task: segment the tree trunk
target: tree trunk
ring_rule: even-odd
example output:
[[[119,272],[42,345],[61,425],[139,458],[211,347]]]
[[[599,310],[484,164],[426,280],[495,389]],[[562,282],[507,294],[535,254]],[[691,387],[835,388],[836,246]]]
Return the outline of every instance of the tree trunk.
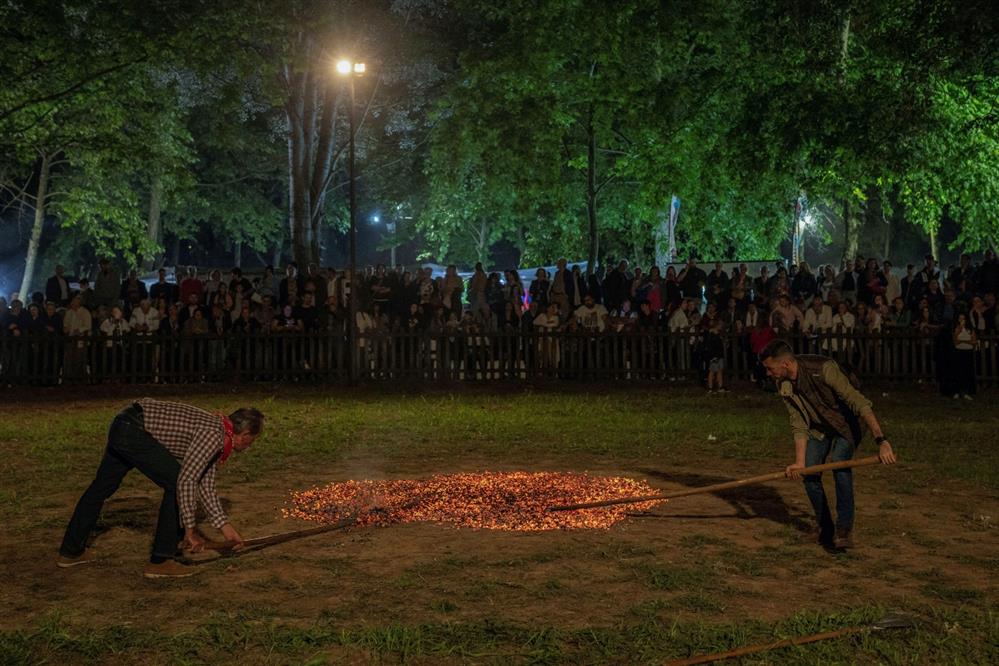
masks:
[[[240,268],[242,267],[242,258],[243,240],[236,240],[234,243],[234,266]]]
[[[881,215],[884,226],[884,242],[883,247],[882,260],[890,260],[890,249],[892,237],[892,219],[885,216],[883,205],[882,207]]]
[[[520,268],[523,264],[523,259],[526,252],[526,238],[524,226],[518,224],[516,231],[516,247],[518,251],[517,267]]]
[[[163,185],[161,175],[156,175],[152,184],[149,197],[149,209],[147,223],[147,234],[150,242],[159,246],[160,242],[161,226],[161,205],[163,190]],[[156,258],[160,251],[152,252],[144,258],[143,265],[146,271],[151,271],[156,262]]]
[[[280,268],[282,262],[283,248],[283,242],[279,239],[275,244],[273,251],[273,256],[271,265],[276,269]]]
[[[477,259],[484,267],[488,268],[488,257],[489,251],[488,242],[488,225],[486,220],[481,220],[475,234],[475,246]]]
[[[44,154],[41,160],[38,185],[36,196],[34,221],[27,251],[25,269],[20,288],[19,295],[23,303],[27,304],[30,300],[30,290],[39,247],[41,235],[43,230],[48,189],[50,165],[52,155]]]
[[[320,262],[321,227],[325,219],[325,207],[326,193],[335,164],[334,156],[339,86],[333,84],[323,68],[323,62],[309,64],[304,72],[296,72],[287,67],[281,74],[289,95],[284,105],[288,129],[288,183],[289,229],[292,242],[292,258],[302,266]],[[315,49],[307,38],[300,47],[303,51],[303,60],[308,61]]]
[[[654,238],[654,253],[655,265],[659,267],[664,276],[666,268],[670,260],[669,235],[669,212],[661,209],[657,213],[657,223]]]
[[[597,266],[599,247],[599,241],[597,225],[597,199],[596,176],[596,138],[593,123],[593,110],[591,105],[586,128],[587,136],[587,188],[586,192],[589,241],[587,273],[592,275]]]
[[[850,199],[848,197],[843,199],[843,212],[842,212],[844,232],[844,242],[843,259],[852,261],[856,257],[858,245],[858,232],[855,217],[852,212]]]
[[[938,236],[936,228],[931,228],[929,231],[930,252],[936,262],[939,263]]]
[[[171,265],[176,269],[179,263],[181,244],[181,240],[179,236],[175,236],[172,249]]]
[[[840,75],[842,80],[845,76],[849,53],[850,19],[849,13],[843,20],[840,37],[841,55],[840,63],[841,69]]]

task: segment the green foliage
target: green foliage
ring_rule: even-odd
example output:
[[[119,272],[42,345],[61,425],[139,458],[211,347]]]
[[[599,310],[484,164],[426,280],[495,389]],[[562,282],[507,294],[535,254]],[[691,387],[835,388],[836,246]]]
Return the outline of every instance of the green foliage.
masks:
[[[996,105],[999,101],[999,77],[974,76],[963,82],[934,79],[929,88],[931,130],[914,138],[908,144],[916,157],[907,171],[900,175],[900,194],[911,220],[929,230],[937,228],[946,213],[961,224],[957,244],[970,250],[981,250],[999,238],[999,172],[995,169],[999,161],[999,117],[996,113]]]
[[[886,217],[930,231],[951,219],[961,228],[956,244],[973,251],[994,243],[999,233],[999,118],[999,27],[992,6],[984,2],[881,0],[863,3],[766,0],[665,3],[648,0],[542,0],[363,3],[164,3],[37,0],[0,5],[0,184],[7,197],[29,198],[42,154],[53,156],[51,215],[93,252],[118,252],[129,261],[156,248],[144,227],[153,186],[162,187],[163,230],[186,240],[203,234],[263,251],[288,235],[288,119],[296,116],[278,72],[285,65],[294,76],[310,70],[322,89],[327,50],[347,48],[368,58],[372,74],[359,86],[359,160],[364,197],[389,211],[402,204],[416,222],[397,231],[399,239],[423,234],[426,258],[463,263],[485,260],[500,239],[516,244],[523,263],[548,263],[561,254],[580,259],[599,241],[599,258],[652,259],[655,229],[675,192],[683,203],[678,235],[681,255],[693,251],[707,259],[772,257],[789,236],[794,200],[803,191],[816,209],[840,211],[850,201],[861,223]],[[330,178],[311,199],[325,203],[311,214],[337,229],[346,225],[345,120],[342,105],[335,113]],[[342,91],[333,90],[332,104],[343,105]]]
[[[898,203],[901,217],[931,229],[947,214],[961,223],[959,243],[975,250],[995,236],[996,82],[995,38],[984,6],[981,15],[953,3],[941,3],[929,17],[912,3],[884,0],[857,6],[777,0],[671,6],[648,2],[517,2],[500,5],[470,0],[456,5],[466,43],[459,56],[461,71],[443,100],[429,167],[431,196],[457,182],[445,175],[475,169],[477,187],[447,204],[493,221],[513,216],[530,222],[524,245],[548,260],[559,254],[579,255],[586,245],[587,138],[595,136],[599,223],[603,255],[648,255],[656,222],[674,192],[683,200],[679,248],[713,258],[772,256],[789,233],[795,197],[804,190],[817,207],[849,198],[862,205],[870,190]],[[516,196],[496,196],[509,188]]]

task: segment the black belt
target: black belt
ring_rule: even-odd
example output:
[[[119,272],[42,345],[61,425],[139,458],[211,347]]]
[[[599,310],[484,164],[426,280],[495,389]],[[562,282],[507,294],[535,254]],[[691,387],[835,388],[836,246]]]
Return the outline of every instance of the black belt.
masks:
[[[123,417],[137,422],[144,427],[144,414],[142,406],[138,402],[134,402],[119,413],[119,417]]]

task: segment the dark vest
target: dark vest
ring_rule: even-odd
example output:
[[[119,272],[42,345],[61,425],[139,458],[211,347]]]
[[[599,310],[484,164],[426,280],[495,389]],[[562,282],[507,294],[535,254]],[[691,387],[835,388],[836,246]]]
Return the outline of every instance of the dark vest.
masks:
[[[828,435],[842,436],[852,443],[855,447],[859,445],[863,435],[860,419],[853,411],[822,378],[822,368],[827,362],[836,362],[828,357],[817,355],[796,355],[799,370],[795,392],[809,402],[821,418],[818,423],[812,422],[807,413],[802,415],[812,428]],[[793,401],[789,401],[792,406],[797,408]],[[849,377],[849,373],[843,372]]]

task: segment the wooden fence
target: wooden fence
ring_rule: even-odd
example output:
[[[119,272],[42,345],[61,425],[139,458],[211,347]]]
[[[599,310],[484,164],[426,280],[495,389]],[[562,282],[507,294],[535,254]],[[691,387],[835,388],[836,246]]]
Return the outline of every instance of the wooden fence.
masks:
[[[700,378],[707,360],[700,351],[700,332],[557,333],[553,334],[514,331],[485,334],[455,334],[399,333],[358,336],[352,359],[346,336],[323,333],[297,333],[180,337],[165,337],[134,334],[122,337],[0,336],[0,384],[6,386],[99,383],[144,383],[294,381],[333,383],[356,381],[534,381],[557,380],[602,381],[694,381]],[[914,330],[895,333],[827,333],[816,336],[796,334],[786,337],[798,353],[820,353],[850,364],[862,379],[883,382],[937,381],[939,371],[946,371],[952,347],[948,336],[925,336]],[[729,378],[749,379],[758,368],[746,336],[726,339],[726,373]],[[995,386],[999,377],[999,339],[984,336],[975,354],[978,381],[981,386]]]

